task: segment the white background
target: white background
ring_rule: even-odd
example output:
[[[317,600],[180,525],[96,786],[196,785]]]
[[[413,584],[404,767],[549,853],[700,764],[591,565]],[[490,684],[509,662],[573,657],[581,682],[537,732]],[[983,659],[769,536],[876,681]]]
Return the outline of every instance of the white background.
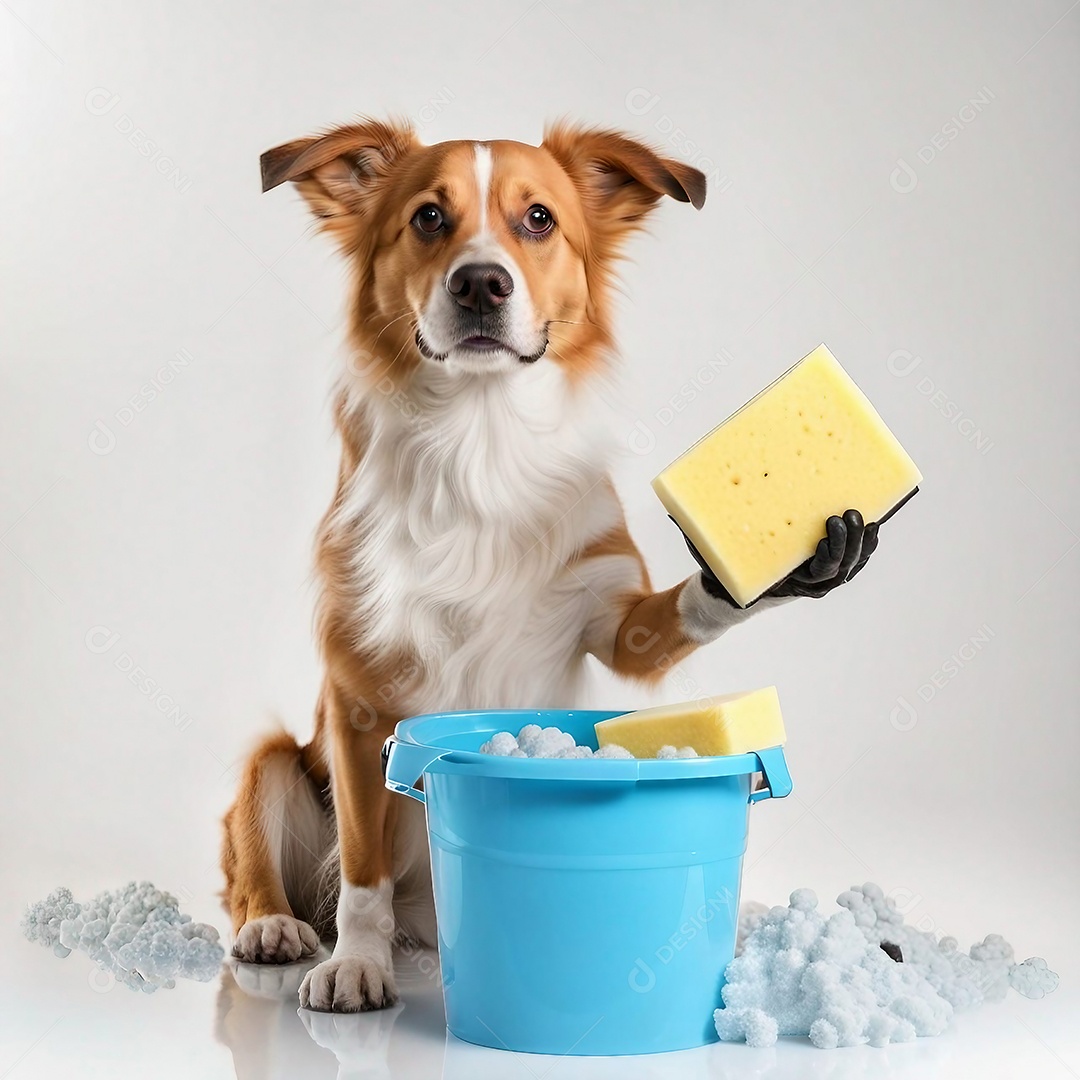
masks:
[[[823,339],[873,400],[926,474],[922,494],[883,530],[879,554],[852,587],[766,615],[687,661],[657,699],[777,683],[785,706],[795,795],[755,809],[744,893],[776,903],[803,884],[827,898],[867,878],[896,893],[912,919],[970,942],[994,930],[1062,972],[1065,985],[1052,999],[995,1006],[927,1045],[815,1055],[782,1044],[769,1059],[740,1047],[715,1047],[691,1059],[705,1074],[960,1075],[981,1052],[980,1075],[1078,1075],[1080,1046],[1069,1032],[1077,971],[1077,614],[1080,526],[1076,465],[1080,13],[1063,0],[1018,3],[592,4],[547,0],[494,4],[97,3],[6,0],[0,8],[2,400],[3,783],[0,787],[0,933],[8,976],[0,993],[0,1076],[130,1075],[161,1053],[155,1075],[230,1076],[229,1052],[210,1038],[214,988],[186,986],[153,999],[91,992],[83,957],[60,963],[17,937],[20,907],[64,881],[81,894],[147,877],[181,895],[194,915],[227,925],[216,904],[218,819],[231,797],[234,764],[273,714],[306,735],[319,674],[311,637],[310,539],[336,478],[327,389],[341,356],[343,269],[289,188],[259,195],[260,152],[360,112],[413,116],[423,138],[540,138],[543,120],[564,114],[636,133],[711,174],[705,210],[667,203],[632,252],[620,318],[624,410],[617,484],[658,589],[694,569],[648,482],[671,458]],[[598,673],[587,703],[619,708],[653,700]],[[178,728],[124,674],[137,664],[189,721]],[[396,1073],[415,1061],[408,1007],[394,1028]],[[151,403],[140,392],[180,353],[184,363]],[[282,1010],[297,1055],[310,1043],[289,1005]],[[950,678],[945,667],[974,636],[985,639]],[[263,1020],[252,1023],[250,1045],[272,1043]],[[276,1075],[276,1050],[253,1075]],[[442,1046],[434,1012],[426,1049]]]

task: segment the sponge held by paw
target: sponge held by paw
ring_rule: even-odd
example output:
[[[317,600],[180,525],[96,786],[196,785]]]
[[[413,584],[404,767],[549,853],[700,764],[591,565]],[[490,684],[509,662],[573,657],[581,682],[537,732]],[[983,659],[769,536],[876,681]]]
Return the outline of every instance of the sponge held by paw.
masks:
[[[867,522],[880,521],[916,490],[922,478],[919,470],[854,381],[822,344],[655,477],[653,486],[664,507],[738,605],[745,607],[813,555],[821,534],[821,524],[828,516],[858,507]]]

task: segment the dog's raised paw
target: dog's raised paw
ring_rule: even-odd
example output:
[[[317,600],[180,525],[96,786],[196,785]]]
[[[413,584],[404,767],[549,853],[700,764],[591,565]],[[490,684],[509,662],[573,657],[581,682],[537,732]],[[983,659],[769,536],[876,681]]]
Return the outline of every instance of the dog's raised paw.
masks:
[[[319,937],[310,925],[291,916],[279,914],[266,916],[247,921],[237,935],[232,950],[232,956],[242,961],[252,963],[282,964],[295,962],[303,956],[313,955],[319,949]]]
[[[385,1008],[397,1003],[397,992],[391,964],[369,956],[346,956],[338,958],[331,958],[319,964],[307,973],[299,991],[299,999],[302,1007],[318,1011],[353,1012]]]

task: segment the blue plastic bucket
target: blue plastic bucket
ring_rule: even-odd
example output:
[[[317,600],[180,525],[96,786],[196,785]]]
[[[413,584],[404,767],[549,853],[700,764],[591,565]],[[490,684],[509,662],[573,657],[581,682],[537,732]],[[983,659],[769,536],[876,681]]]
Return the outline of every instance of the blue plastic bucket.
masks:
[[[515,1051],[579,1055],[644,1054],[699,1046],[717,1039],[711,1015],[720,1002],[724,970],[733,956],[749,803],[790,793],[791,782],[781,747],[735,756],[671,760],[569,760],[502,758],[478,753],[480,745],[498,731],[518,732],[525,724],[555,725],[595,748],[594,724],[620,711],[467,711],[420,716],[400,722],[383,751],[387,787],[426,803],[447,1026],[455,1036],[472,1043]],[[767,787],[752,792],[753,774],[763,772]]]

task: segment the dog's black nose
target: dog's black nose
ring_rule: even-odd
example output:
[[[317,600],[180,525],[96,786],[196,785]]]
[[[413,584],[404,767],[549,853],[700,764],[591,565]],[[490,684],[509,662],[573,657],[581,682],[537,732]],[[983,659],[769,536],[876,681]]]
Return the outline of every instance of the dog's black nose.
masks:
[[[448,292],[460,306],[483,315],[489,314],[510,296],[514,287],[513,279],[504,268],[496,264],[470,264],[459,267],[451,274],[446,285]]]

